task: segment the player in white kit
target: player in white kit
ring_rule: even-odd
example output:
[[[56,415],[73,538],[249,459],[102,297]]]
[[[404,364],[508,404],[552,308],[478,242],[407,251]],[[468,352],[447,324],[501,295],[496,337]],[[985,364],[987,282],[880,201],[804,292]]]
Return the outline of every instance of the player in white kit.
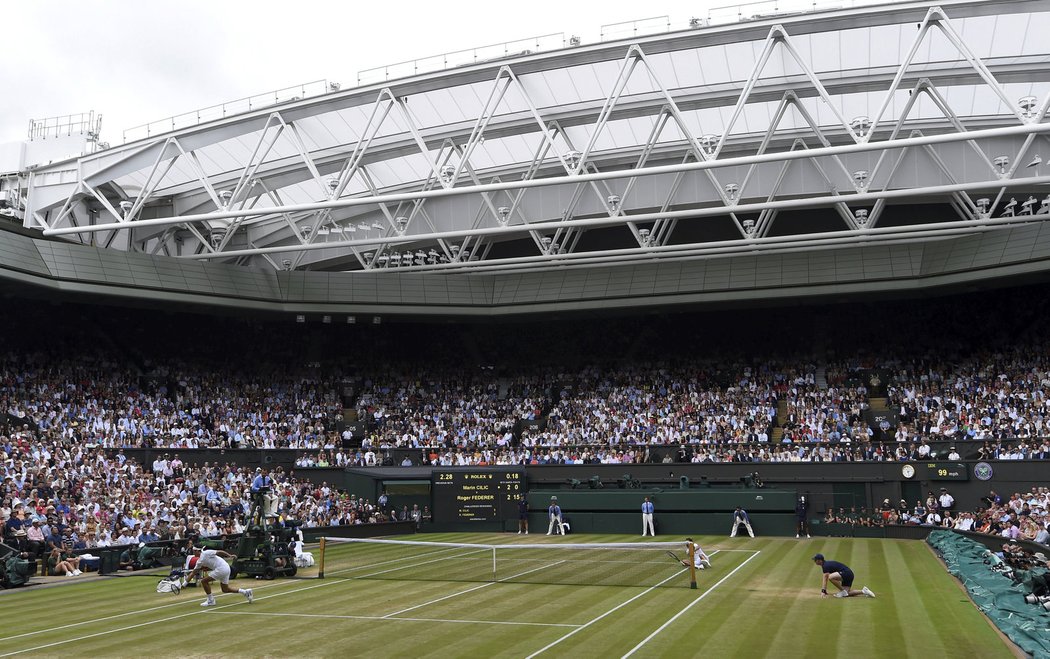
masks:
[[[216,604],[211,591],[211,581],[219,581],[223,593],[238,593],[244,596],[250,604],[253,600],[253,593],[251,589],[237,589],[229,587],[229,581],[231,573],[229,564],[224,559],[236,557],[224,551],[207,549],[196,547],[192,550],[198,558],[193,569],[186,578],[187,582],[204,570],[209,570],[208,574],[200,582],[208,598],[200,605],[204,607],[212,606]]]

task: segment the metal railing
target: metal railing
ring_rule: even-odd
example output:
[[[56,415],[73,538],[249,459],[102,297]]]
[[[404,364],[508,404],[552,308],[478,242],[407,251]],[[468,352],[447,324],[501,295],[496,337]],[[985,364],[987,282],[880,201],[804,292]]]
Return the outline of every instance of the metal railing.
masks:
[[[775,0],[759,0],[761,1],[710,8],[707,14],[708,24],[713,25],[759,20],[772,17],[838,9],[847,9],[867,5],[880,4],[879,0],[825,0],[821,1]]]
[[[96,119],[94,111],[83,113],[78,113],[40,119],[31,119],[29,123],[28,136],[29,140],[53,138],[76,135],[89,135],[96,136],[101,122],[101,115]]]
[[[336,85],[329,85],[327,80],[317,80],[297,85],[274,90],[183,113],[130,128],[123,131],[123,139],[125,143],[154,135],[193,126],[232,115],[321,95],[339,89]]]
[[[672,31],[670,17],[665,15],[603,25],[600,29],[600,41],[616,40]]]
[[[429,72],[499,60],[505,58],[521,56],[543,51],[560,49],[568,46],[563,33],[548,34],[440,54],[359,71],[357,75],[357,85],[360,86]]]

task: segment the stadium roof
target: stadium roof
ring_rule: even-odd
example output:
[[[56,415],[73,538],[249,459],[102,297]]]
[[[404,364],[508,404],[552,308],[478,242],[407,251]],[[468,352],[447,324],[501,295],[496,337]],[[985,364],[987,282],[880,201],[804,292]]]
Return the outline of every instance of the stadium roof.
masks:
[[[991,2],[907,3],[779,16],[507,58],[299,99],[147,137],[79,158],[34,169],[25,223],[49,236],[145,255],[284,271],[348,271],[375,277],[396,273],[533,275],[725,258],[957,241],[1015,229],[1050,218],[1050,162],[1050,39],[1050,2]]]

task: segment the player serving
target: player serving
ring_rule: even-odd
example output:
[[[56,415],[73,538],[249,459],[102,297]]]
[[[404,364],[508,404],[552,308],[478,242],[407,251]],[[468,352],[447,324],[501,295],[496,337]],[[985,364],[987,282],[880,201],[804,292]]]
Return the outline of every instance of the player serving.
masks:
[[[208,575],[202,578],[200,582],[208,598],[200,606],[205,607],[214,606],[216,603],[211,591],[211,581],[219,581],[223,593],[238,593],[244,596],[250,604],[253,600],[253,591],[249,589],[235,589],[228,586],[231,573],[229,564],[223,559],[236,558],[227,552],[220,550],[203,549],[199,547],[193,547],[193,554],[198,557],[195,566],[186,578],[188,582],[204,570],[209,570]]]

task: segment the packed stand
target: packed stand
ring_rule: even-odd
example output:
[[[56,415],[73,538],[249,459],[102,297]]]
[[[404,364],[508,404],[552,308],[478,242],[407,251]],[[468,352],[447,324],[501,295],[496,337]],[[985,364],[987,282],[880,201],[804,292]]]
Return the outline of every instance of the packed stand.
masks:
[[[947,354],[900,362],[888,391],[888,405],[900,414],[900,424],[896,432],[897,439],[904,441],[918,437],[956,441],[982,441],[1005,438],[1018,438],[1026,441],[1018,456],[1023,459],[1029,451],[1044,449],[1046,442],[1039,439],[1050,435],[1050,351],[1045,343],[986,353],[960,355],[953,358]]]
[[[34,431],[25,427],[14,432],[3,447],[3,460],[0,464],[0,535],[4,543],[29,553],[31,558],[46,561],[51,575],[77,576],[80,572],[74,552],[110,546],[138,547],[144,543],[191,538],[216,538],[242,532],[248,522],[254,477],[263,472],[231,464],[186,465],[177,453],[162,455],[151,465],[141,465],[120,451],[113,453],[66,440],[42,441]],[[315,484],[277,468],[272,474],[280,519],[298,520],[306,528],[350,524],[378,523],[410,516],[409,511],[384,510],[371,501],[341,492],[325,483]]]

